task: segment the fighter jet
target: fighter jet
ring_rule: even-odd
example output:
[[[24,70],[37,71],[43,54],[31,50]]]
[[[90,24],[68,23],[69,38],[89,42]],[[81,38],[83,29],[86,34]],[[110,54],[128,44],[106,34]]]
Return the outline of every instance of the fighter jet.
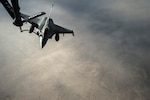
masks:
[[[0,0],[1,3],[7,11],[11,17],[14,21],[13,24],[16,26],[20,27],[21,32],[22,31],[21,27],[25,21],[26,19],[26,21],[32,19],[43,15],[47,13],[43,12],[42,12],[35,15],[30,16],[24,20],[23,21],[20,15],[20,9],[19,5],[18,0],[11,0],[11,4],[7,1],[9,0]]]
[[[71,30],[67,29],[55,24],[53,21],[53,20],[50,15],[51,15],[51,10],[52,12],[53,4],[50,12],[50,13],[48,17],[44,17],[40,19],[36,18],[26,21],[29,22],[31,25],[29,32],[30,33],[32,33],[34,30],[35,27],[38,31],[37,32],[38,37],[39,35],[40,41],[40,45],[41,49],[45,46],[49,38],[50,40],[55,34],[55,40],[58,41],[59,41],[59,34],[64,34],[62,35],[67,34],[72,34],[74,37],[74,32]],[[29,17],[29,15],[23,14],[21,14],[21,17],[24,18],[24,19]]]

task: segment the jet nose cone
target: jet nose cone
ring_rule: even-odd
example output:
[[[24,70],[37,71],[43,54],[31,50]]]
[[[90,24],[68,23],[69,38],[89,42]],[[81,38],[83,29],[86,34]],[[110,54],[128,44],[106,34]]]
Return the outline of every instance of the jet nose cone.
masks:
[[[41,50],[43,47],[43,38],[44,37],[40,36],[40,44]]]

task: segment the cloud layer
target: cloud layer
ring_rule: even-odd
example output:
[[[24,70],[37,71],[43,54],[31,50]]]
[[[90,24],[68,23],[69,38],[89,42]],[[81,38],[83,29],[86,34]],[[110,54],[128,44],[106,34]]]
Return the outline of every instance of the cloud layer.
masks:
[[[75,39],[70,36],[61,37],[61,41],[57,43],[53,40],[50,40],[44,49],[40,51],[38,44],[39,43],[38,38],[33,34],[19,34],[19,29],[9,25],[12,23],[5,21],[1,22],[0,27],[7,27],[9,30],[2,29],[2,32],[7,34],[1,34],[0,45],[1,43],[1,57],[0,61],[1,65],[0,70],[0,99],[7,99],[9,98],[17,100],[39,99],[44,100],[60,100],[58,99],[67,100],[98,100],[103,99],[110,100],[149,100],[150,85],[149,87],[150,79],[150,66],[149,62],[150,56],[149,49],[150,51],[150,42],[149,38],[150,28],[149,21],[150,17],[149,13],[149,1],[145,0],[142,1],[138,0],[82,0],[71,1],[69,0],[64,0],[60,1],[55,1],[56,3],[52,16],[57,24],[73,29],[75,32]],[[49,11],[49,0],[41,1],[28,1],[22,1],[22,6],[21,10],[28,13],[35,13],[43,10],[47,12]],[[35,9],[36,6],[39,9]],[[29,25],[25,26],[29,28]]]

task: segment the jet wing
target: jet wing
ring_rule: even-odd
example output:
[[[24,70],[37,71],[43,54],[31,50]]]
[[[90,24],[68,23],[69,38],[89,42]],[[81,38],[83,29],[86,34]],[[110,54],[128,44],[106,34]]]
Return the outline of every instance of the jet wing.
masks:
[[[39,12],[41,13],[35,14],[31,16],[21,13],[21,17],[23,18],[23,22],[28,22],[33,25],[34,24],[38,29],[39,24],[38,26],[38,21],[39,23],[40,19],[36,18],[43,15],[47,13],[44,12]]]
[[[64,34],[68,34],[66,33],[71,34],[74,36],[74,32],[71,30],[67,29],[55,24],[54,27],[54,33]]]
[[[24,20],[22,21],[26,22],[30,22],[28,23],[33,24],[38,27],[38,24],[37,24],[39,20],[38,18],[31,19],[29,20],[25,20],[30,17],[31,16],[21,13],[21,16]]]

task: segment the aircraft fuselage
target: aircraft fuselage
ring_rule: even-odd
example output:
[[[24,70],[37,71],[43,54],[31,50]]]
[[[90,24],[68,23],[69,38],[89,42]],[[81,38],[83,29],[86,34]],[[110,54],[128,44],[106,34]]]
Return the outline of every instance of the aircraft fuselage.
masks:
[[[46,44],[48,40],[49,39],[53,37],[54,33],[53,28],[54,24],[52,19],[46,17],[42,17],[44,18],[40,20],[38,24],[39,24],[38,30],[39,28],[38,34],[40,38],[40,45],[42,49]],[[57,37],[58,39],[58,34]]]

